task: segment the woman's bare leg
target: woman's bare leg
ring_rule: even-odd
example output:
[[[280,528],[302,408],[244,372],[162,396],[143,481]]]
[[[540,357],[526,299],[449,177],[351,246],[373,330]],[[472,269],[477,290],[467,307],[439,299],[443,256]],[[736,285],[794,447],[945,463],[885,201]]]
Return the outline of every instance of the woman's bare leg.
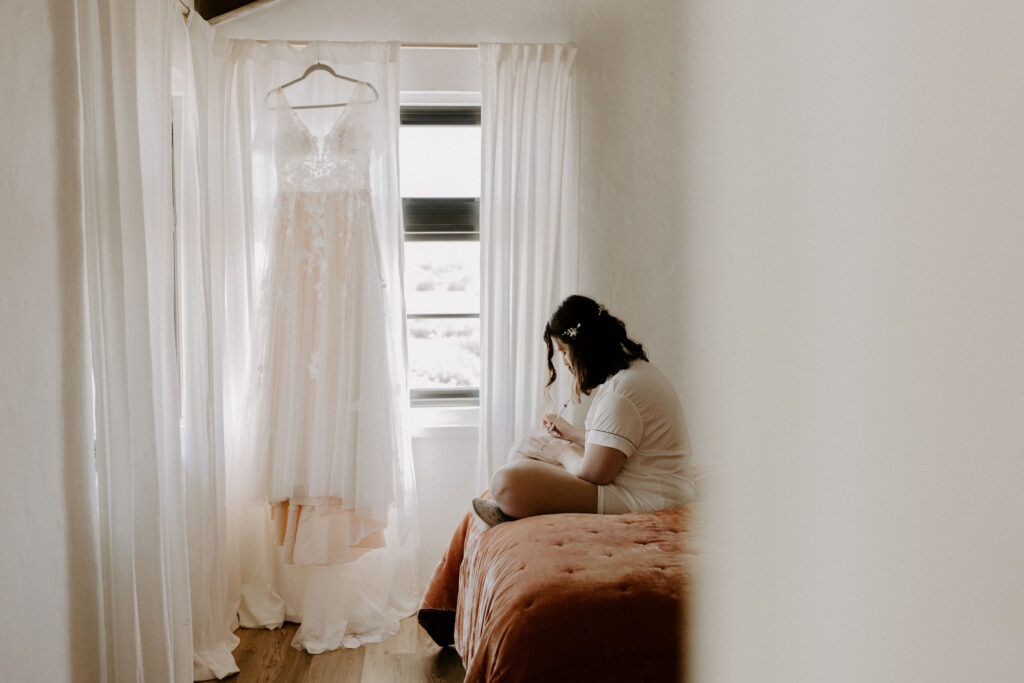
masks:
[[[530,459],[513,461],[502,467],[493,476],[490,487],[491,493],[503,512],[511,517],[518,518],[542,514],[573,512],[595,513],[597,509],[598,493],[597,485],[585,481],[569,473],[559,466]]]

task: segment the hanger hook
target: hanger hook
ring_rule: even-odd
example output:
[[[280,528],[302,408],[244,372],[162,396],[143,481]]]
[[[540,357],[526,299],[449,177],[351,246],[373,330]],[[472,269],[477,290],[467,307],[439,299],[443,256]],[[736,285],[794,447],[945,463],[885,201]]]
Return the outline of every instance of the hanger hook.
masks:
[[[320,53],[320,40],[314,41],[316,62],[321,64]]]

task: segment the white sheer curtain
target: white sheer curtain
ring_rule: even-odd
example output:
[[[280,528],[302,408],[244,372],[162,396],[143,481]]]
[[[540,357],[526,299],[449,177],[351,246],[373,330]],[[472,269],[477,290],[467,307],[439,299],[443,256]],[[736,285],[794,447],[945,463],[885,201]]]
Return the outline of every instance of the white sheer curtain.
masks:
[[[219,151],[218,141],[210,135],[212,116],[210,98],[216,67],[212,54],[214,31],[193,11],[186,22],[174,22],[173,78],[175,97],[174,136],[177,233],[176,248],[178,308],[178,343],[180,364],[182,461],[185,472],[193,648],[193,679],[222,678],[238,671],[234,658],[237,597],[229,594],[224,431],[224,328],[225,260],[223,232],[212,218],[212,208],[219,200],[219,165],[209,163]]]
[[[237,625],[276,627],[286,619],[304,622],[295,643],[313,652],[385,638],[414,609],[419,596],[413,555],[418,538],[410,447],[403,425],[406,402],[397,157],[397,45],[316,45],[305,48],[219,41],[194,11],[187,27],[182,24],[179,0],[76,0],[74,6],[81,103],[81,173],[90,349],[95,390],[99,555],[103,618],[102,679],[112,681],[183,681],[227,676],[237,670],[231,654]],[[397,407],[390,427],[401,447],[393,454],[396,481],[385,546],[347,564],[323,567],[288,566],[272,544],[264,489],[240,446],[256,277],[269,200],[253,157],[252,138],[267,89],[299,73],[316,58],[373,83],[382,95],[374,125],[373,201],[387,293],[387,332],[380,341],[396,374],[388,387]]]
[[[170,84],[171,22],[180,21],[176,0],[138,0],[131,2],[76,0],[74,10],[77,27],[82,126],[82,187],[91,356],[95,390],[96,441],[102,605],[104,626],[103,681],[187,681],[192,679],[188,561],[179,432],[177,365],[175,352],[170,139],[171,121]]]
[[[480,450],[477,469],[477,488],[485,489],[494,470],[506,462],[509,449],[515,439],[539,426],[542,413],[568,399],[567,385],[552,386],[550,405],[545,406],[543,389],[548,377],[542,334],[547,319],[564,297],[578,290],[578,110],[574,71],[576,48],[564,45],[482,44],[480,48],[482,67],[482,148],[481,231],[482,268],[481,343],[482,353]]]
[[[401,209],[397,179],[398,83],[398,44],[318,42],[302,47],[283,42],[221,41],[213,45],[221,76],[212,83],[211,109],[217,113],[209,134],[216,147],[211,164],[217,168],[210,176],[212,219],[223,238],[226,315],[224,323],[224,415],[230,591],[238,597],[237,613],[241,626],[275,628],[286,620],[303,623],[292,643],[313,653],[381,640],[397,631],[399,619],[412,613],[420,596],[413,555],[418,541],[411,448],[405,426],[408,401],[405,383],[404,313],[401,279]],[[385,460],[395,476],[383,546],[347,563],[315,566],[289,563],[288,549],[277,546],[269,514],[267,462],[254,461],[255,445],[247,441],[261,426],[246,422],[254,416],[246,401],[260,340],[255,337],[259,289],[270,243],[268,231],[275,192],[273,169],[255,141],[262,136],[261,125],[267,122],[267,92],[301,75],[309,65],[321,61],[340,73],[372,83],[380,98],[372,106],[371,201],[385,290],[386,331],[382,339],[368,340],[386,351],[390,374],[387,387],[392,409],[388,425],[398,449],[366,455]],[[329,102],[339,81],[316,73],[288,95],[306,102]]]

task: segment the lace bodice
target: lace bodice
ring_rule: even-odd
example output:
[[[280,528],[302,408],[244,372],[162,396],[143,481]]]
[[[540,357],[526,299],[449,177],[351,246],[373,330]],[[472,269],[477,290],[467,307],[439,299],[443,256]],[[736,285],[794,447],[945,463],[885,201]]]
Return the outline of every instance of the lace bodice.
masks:
[[[371,101],[362,90],[366,85],[361,83],[356,88],[348,105],[343,107],[329,130],[321,136],[314,135],[291,106],[280,89],[272,92],[269,105],[279,117],[273,140],[273,151],[276,164],[279,192],[332,192],[369,190],[369,164],[372,134],[368,106]]]

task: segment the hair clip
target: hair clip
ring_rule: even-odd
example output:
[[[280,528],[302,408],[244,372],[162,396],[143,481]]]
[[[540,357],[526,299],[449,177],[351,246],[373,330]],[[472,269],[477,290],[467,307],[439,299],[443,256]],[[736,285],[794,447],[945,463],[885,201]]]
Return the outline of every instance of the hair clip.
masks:
[[[566,329],[563,333],[564,336],[574,339],[577,335],[581,326],[581,323],[578,323],[574,326]]]

